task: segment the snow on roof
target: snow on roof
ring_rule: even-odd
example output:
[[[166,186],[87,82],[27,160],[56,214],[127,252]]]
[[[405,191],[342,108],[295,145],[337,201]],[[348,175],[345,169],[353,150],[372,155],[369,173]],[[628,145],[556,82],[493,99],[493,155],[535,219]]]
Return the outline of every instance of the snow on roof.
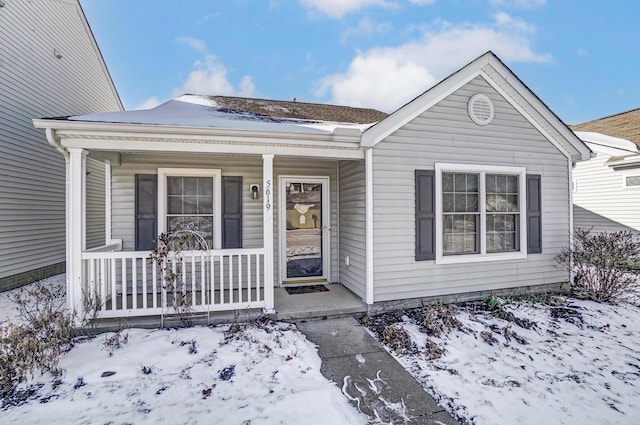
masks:
[[[582,140],[593,146],[594,150],[602,151],[602,148],[611,148],[631,152],[639,152],[636,144],[628,140],[595,132],[591,132],[575,131],[575,134]]]
[[[364,123],[369,116],[376,117],[372,112],[378,111],[339,106],[226,97],[216,96],[183,95],[151,109],[101,113],[68,117],[67,120],[91,122],[173,126],[188,127],[205,127],[243,130],[321,134],[332,134],[337,128],[357,130],[361,132],[370,127],[374,122]],[[345,118],[345,122],[316,119],[310,118],[314,116]]]

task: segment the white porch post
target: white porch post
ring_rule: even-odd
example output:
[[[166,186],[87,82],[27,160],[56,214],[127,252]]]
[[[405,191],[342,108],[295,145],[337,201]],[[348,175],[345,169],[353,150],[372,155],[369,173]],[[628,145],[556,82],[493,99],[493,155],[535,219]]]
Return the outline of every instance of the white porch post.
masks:
[[[274,312],[274,256],[273,249],[274,245],[273,232],[273,206],[274,202],[273,195],[273,162],[274,154],[264,154],[263,157],[263,241],[264,251],[264,282],[265,312]]]
[[[86,196],[85,192],[86,158],[88,151],[77,148],[69,148],[67,211],[67,296],[69,309],[77,314],[76,321],[78,325],[83,312],[82,291],[82,253],[86,248],[85,227],[85,212]]]

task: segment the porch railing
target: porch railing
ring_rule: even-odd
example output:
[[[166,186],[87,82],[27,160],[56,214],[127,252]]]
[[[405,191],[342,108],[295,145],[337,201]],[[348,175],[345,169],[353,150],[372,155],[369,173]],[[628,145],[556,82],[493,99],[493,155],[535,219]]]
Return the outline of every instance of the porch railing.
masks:
[[[149,252],[82,252],[83,271],[82,288],[84,299],[97,300],[97,318],[109,318],[176,314],[174,302],[178,290],[188,312],[196,313],[265,307],[264,268],[264,248],[251,249],[233,249],[202,251],[181,251],[179,258],[159,264],[149,257]],[[169,277],[173,273],[176,279]]]

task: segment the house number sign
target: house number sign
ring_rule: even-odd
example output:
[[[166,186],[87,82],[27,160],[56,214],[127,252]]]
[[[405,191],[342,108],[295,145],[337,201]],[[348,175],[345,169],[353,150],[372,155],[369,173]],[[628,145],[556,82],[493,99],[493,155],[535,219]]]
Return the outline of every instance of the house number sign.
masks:
[[[271,207],[271,202],[270,198],[271,192],[271,180],[267,180],[266,186],[265,189],[265,207],[267,211],[269,211]]]

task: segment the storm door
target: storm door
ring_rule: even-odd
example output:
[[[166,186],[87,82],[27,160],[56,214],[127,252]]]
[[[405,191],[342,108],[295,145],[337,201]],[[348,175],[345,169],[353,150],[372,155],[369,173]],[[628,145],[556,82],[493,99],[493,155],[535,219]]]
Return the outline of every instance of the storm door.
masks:
[[[299,284],[326,281],[328,274],[328,241],[330,228],[329,224],[328,201],[329,179],[324,177],[312,178],[280,177],[280,191],[281,279],[284,284]]]

